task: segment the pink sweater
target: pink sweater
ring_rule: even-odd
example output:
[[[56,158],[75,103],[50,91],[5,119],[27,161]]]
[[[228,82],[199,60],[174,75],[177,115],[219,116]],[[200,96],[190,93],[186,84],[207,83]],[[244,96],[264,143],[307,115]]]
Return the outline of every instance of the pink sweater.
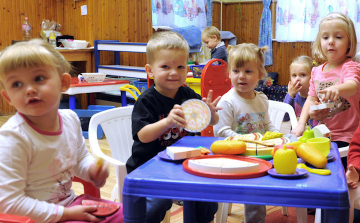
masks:
[[[358,84],[358,90],[356,94],[350,97],[340,97],[336,102],[335,100],[336,107],[331,109],[329,116],[324,122],[331,132],[331,137],[332,141],[341,141],[350,143],[352,137],[359,124],[360,118],[359,110],[360,90],[360,84]],[[328,72],[323,72],[323,69],[327,62],[315,68],[313,68],[310,82],[309,95],[320,99],[321,95],[318,94],[319,91],[331,86],[341,84],[348,80],[353,80],[359,83],[360,81],[360,64],[349,59],[342,65]]]

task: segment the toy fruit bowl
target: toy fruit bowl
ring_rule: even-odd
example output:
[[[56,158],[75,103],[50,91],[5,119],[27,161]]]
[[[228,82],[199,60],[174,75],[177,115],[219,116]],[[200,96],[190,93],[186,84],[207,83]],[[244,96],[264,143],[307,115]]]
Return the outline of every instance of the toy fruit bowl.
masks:
[[[297,164],[297,156],[294,150],[289,148],[288,149],[286,145],[284,145],[282,149],[279,149],[275,152],[274,157],[274,167],[277,173],[280,174],[294,174],[296,170]]]

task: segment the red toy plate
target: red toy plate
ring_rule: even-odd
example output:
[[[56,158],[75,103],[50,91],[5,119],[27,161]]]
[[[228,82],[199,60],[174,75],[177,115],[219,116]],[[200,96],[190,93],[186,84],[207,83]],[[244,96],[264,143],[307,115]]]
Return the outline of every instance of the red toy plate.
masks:
[[[96,216],[108,216],[114,213],[118,210],[120,206],[116,204],[111,203],[107,203],[98,201],[90,200],[83,200],[82,203],[82,205],[87,206],[95,206],[97,207],[97,211],[90,213]]]
[[[184,161],[183,164],[183,170],[191,174],[203,177],[213,178],[226,179],[244,179],[260,177],[266,175],[268,170],[272,168],[272,164],[269,162],[265,160],[257,158],[245,156],[231,155],[208,155],[210,156],[205,156],[190,158]],[[210,172],[200,171],[193,169],[188,166],[188,161],[192,159],[210,159],[212,158],[226,158],[244,161],[248,162],[259,163],[259,171],[250,173],[241,173],[237,174],[229,173],[214,173]]]

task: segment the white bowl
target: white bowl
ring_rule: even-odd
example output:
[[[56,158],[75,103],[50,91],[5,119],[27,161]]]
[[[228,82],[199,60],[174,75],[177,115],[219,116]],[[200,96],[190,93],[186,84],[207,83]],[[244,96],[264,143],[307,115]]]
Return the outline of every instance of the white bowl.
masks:
[[[62,43],[65,48],[70,48],[83,49],[87,48],[87,47],[89,43],[90,42],[88,42],[84,40],[61,40]]]
[[[84,77],[85,81],[90,82],[88,83],[93,82],[103,82],[106,76],[106,74],[102,73],[82,73],[80,74]]]

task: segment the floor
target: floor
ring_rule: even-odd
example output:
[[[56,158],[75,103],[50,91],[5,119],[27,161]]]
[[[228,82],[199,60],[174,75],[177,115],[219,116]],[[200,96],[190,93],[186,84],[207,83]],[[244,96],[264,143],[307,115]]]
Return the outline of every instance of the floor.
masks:
[[[102,198],[107,200],[111,200],[111,192],[116,182],[115,171],[111,166],[109,170],[110,171],[110,175],[104,187],[100,189]],[[228,218],[228,222],[232,223],[233,222],[244,222],[243,204],[233,204],[232,207],[231,213]],[[174,223],[182,222],[182,206],[177,205],[174,203],[171,209],[171,222]],[[99,140],[100,147],[105,154],[111,156],[111,151],[107,142],[106,138],[104,138]],[[81,183],[74,182],[72,188],[78,195],[83,193],[83,188]],[[286,134],[290,132],[290,123],[284,123],[281,128],[281,132]],[[280,213],[279,211],[281,207],[267,206],[267,210],[268,214],[277,211]],[[0,126],[8,120],[12,116],[0,116]],[[86,144],[89,149],[89,142],[86,138]]]

